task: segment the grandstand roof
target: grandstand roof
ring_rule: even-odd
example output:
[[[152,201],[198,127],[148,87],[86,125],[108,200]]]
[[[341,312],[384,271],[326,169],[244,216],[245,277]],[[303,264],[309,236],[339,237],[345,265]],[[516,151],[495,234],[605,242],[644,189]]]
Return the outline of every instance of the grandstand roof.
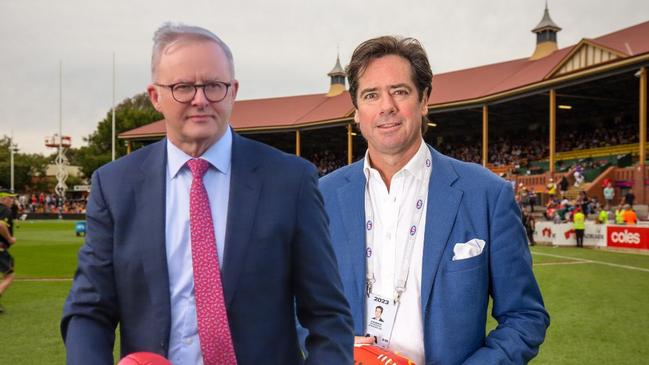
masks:
[[[353,107],[348,91],[336,96],[328,97],[324,94],[318,94],[237,101],[235,104],[231,118],[232,124],[235,129],[262,129],[284,127],[295,127],[332,121],[349,117]]]
[[[517,90],[538,84],[556,76],[555,71],[562,65],[570,61],[576,50],[584,44],[615,54],[615,58],[581,66],[577,71],[587,70],[603,64],[610,64],[638,56],[649,54],[649,21],[592,39],[585,39],[577,44],[560,49],[545,57],[535,60],[524,58],[434,75],[432,83],[432,92],[427,105],[433,109],[456,103],[462,104],[508,92],[513,93]],[[353,112],[353,108],[348,91],[328,98],[325,93],[236,101],[231,119],[233,128],[242,131],[289,129],[311,127],[349,120]],[[121,133],[120,138],[130,139],[165,135],[164,121],[156,122]]]

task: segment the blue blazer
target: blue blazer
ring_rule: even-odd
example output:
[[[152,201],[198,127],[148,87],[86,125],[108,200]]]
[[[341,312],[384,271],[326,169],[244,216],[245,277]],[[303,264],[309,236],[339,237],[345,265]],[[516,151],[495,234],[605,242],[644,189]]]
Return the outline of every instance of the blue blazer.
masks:
[[[311,333],[306,345],[310,355],[306,363],[351,364],[353,339],[351,318],[330,243],[322,199],[317,187],[317,172],[311,163],[234,134],[233,138],[231,180],[222,277],[228,316],[238,364],[299,364],[304,362],[299,348],[295,325],[295,314]],[[145,350],[167,356],[170,333],[170,294],[165,246],[166,140],[162,140],[98,169],[92,176],[92,188],[87,209],[87,238],[79,253],[78,269],[68,298],[65,304],[61,329],[67,349],[67,364],[113,364],[112,354],[116,325],[120,323],[121,355]]]
[[[540,291],[532,271],[531,259],[525,234],[510,184],[478,165],[458,161],[445,156],[429,147],[432,154],[432,170],[429,185],[424,243],[421,289],[421,298],[426,364],[520,364],[528,361],[537,354],[549,323],[549,317],[544,307]],[[355,335],[363,335],[365,325],[365,299],[366,248],[364,200],[365,179],[362,160],[323,177],[319,182],[330,221],[330,232],[340,271],[345,293],[351,305]],[[474,238],[482,239],[487,243],[481,255],[464,260],[452,261],[454,244],[466,242]],[[485,337],[488,302],[490,295],[493,299],[492,315],[500,325]]]

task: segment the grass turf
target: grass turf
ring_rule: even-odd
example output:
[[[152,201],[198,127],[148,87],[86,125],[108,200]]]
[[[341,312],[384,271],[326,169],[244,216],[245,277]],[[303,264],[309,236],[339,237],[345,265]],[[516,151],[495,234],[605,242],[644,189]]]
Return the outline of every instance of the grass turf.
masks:
[[[551,316],[551,325],[539,355],[532,364],[579,364],[590,363],[643,364],[649,359],[649,347],[645,344],[649,326],[649,255],[622,253],[585,249],[541,247],[532,247],[535,272],[543,293],[546,306]],[[18,244],[10,249],[17,262],[17,279],[1,300],[7,311],[0,316],[0,325],[3,335],[3,349],[0,353],[0,364],[19,364],[65,363],[64,350],[59,332],[59,323],[63,304],[71,283],[68,279],[72,277],[76,264],[76,253],[83,240],[74,235],[74,222],[46,221],[20,222],[16,232]],[[487,328],[495,328],[495,320],[489,320]]]
[[[646,311],[649,306],[649,256],[636,254],[620,253],[586,249],[566,248],[534,247],[532,250],[535,263],[548,259],[556,260],[558,256],[570,257],[580,260],[592,260],[594,263],[556,264],[536,265],[534,270],[541,287],[547,309],[551,316],[551,323],[545,342],[535,363],[540,364],[646,364],[649,358],[649,348],[646,344],[649,325],[649,316]],[[623,267],[606,265],[606,263],[629,266]],[[644,270],[635,270],[630,267],[636,267]],[[555,256],[542,256],[549,253]]]

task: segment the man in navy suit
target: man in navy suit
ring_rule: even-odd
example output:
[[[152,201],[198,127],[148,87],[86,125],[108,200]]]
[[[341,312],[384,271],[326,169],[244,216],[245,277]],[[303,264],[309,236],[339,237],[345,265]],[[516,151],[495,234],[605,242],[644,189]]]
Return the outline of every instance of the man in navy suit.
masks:
[[[121,355],[140,351],[153,352],[166,356],[175,364],[203,364],[205,357],[197,317],[199,305],[192,262],[194,216],[190,211],[190,184],[193,192],[191,161],[205,160],[210,164],[202,179],[213,220],[212,248],[218,255],[206,261],[220,269],[222,287],[221,310],[225,306],[228,324],[209,322],[207,327],[220,325],[217,340],[222,341],[229,329],[237,364],[351,364],[353,339],[351,318],[330,242],[322,199],[317,187],[317,171],[309,162],[236,135],[228,125],[238,88],[231,52],[225,43],[206,29],[166,23],[155,33],[152,62],[152,83],[147,89],[153,105],[166,117],[167,138],[102,167],[94,173],[87,211],[88,230],[85,243],[79,253],[79,265],[64,311],[61,329],[67,350],[68,364],[113,364],[113,348],[116,325],[120,325]],[[300,351],[295,326],[295,315],[311,334],[306,340],[309,357],[305,359]],[[207,309],[213,313],[220,308]]]
[[[427,124],[427,101],[431,90],[432,72],[425,52],[417,40],[410,38],[381,37],[364,42],[357,47],[347,69],[356,122],[368,144],[366,158],[321,178],[320,184],[330,222],[330,232],[346,295],[351,307],[357,343],[373,342],[406,355],[418,364],[484,364],[525,363],[535,356],[544,339],[549,320],[533,271],[525,234],[510,184],[478,165],[454,160],[439,153],[425,143],[422,136]],[[485,337],[485,329],[489,296],[493,299],[492,315],[499,325]],[[382,303],[384,323],[378,325],[372,318],[377,303]]]

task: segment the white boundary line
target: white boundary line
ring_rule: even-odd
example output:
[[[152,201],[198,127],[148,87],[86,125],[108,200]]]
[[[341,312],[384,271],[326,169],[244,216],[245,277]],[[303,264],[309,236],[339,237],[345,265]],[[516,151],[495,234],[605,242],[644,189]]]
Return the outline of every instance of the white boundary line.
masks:
[[[616,264],[607,262],[592,260],[584,260],[593,263],[604,265],[632,270],[640,271],[645,272],[649,272],[649,269],[626,265]],[[576,260],[574,261],[583,260],[583,259],[567,256],[535,252],[532,252],[532,254],[537,255],[553,257],[565,259]]]
[[[15,278],[14,281],[21,282],[67,282],[72,281],[72,278]]]
[[[550,262],[534,264],[533,266],[545,266],[562,265],[581,264],[588,264],[592,263],[591,261],[583,260],[574,260],[576,261],[558,262]]]

